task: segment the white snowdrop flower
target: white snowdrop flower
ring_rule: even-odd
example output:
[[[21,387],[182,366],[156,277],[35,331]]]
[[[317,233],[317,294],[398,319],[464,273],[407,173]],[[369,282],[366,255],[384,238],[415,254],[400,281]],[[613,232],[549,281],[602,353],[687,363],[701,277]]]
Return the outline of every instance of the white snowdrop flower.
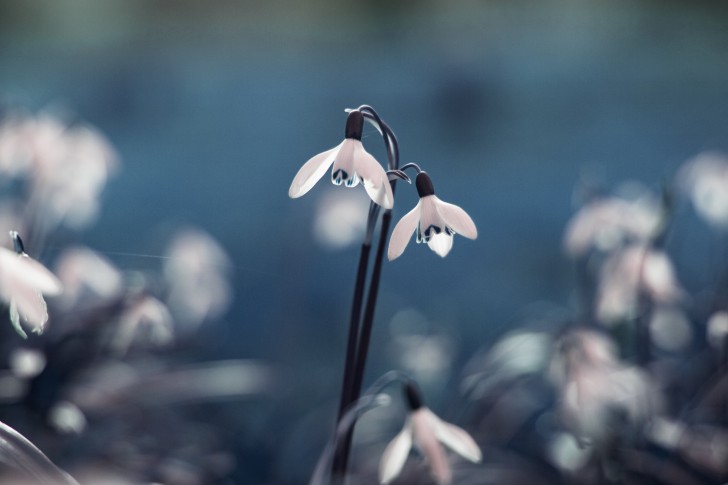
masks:
[[[421,243],[427,243],[430,248],[441,257],[445,257],[451,249],[453,244],[453,235],[460,234],[470,239],[477,239],[477,229],[473,221],[461,207],[441,201],[435,194],[432,182],[426,172],[419,172],[416,178],[416,186],[420,199],[417,205],[398,222],[391,235],[387,255],[390,261],[395,259],[403,253],[411,237],[412,233],[416,231],[416,242]]]
[[[640,245],[633,245],[614,254],[607,260],[602,268],[597,292],[596,313],[599,320],[607,324],[634,317],[638,309],[640,295],[645,294],[655,302],[668,304],[677,302],[683,297],[684,293],[677,280],[673,266],[668,256],[663,252]]]
[[[710,224],[719,228],[728,228],[728,157],[719,153],[706,152],[698,155],[684,165],[678,174],[678,179],[684,192],[690,197],[697,213]]]
[[[572,256],[581,256],[593,247],[603,251],[610,251],[630,240],[637,241],[647,241],[657,233],[662,223],[662,216],[659,206],[651,195],[644,194],[634,200],[628,200],[616,197],[601,198],[594,201],[581,208],[569,222],[565,231],[563,244],[566,253]]]
[[[386,209],[392,209],[394,200],[392,190],[385,170],[376,159],[365,150],[361,142],[364,119],[363,114],[359,110],[354,110],[349,113],[346,124],[344,141],[335,147],[313,157],[304,164],[295,176],[289,189],[289,197],[294,198],[300,197],[307,193],[325,173],[328,168],[333,165],[331,174],[332,182],[336,185],[344,185],[348,187],[354,187],[361,182],[370,198],[377,204]]]
[[[62,284],[54,274],[44,266],[31,258],[25,253],[22,241],[16,231],[9,231],[14,243],[15,251],[0,247],[0,298],[9,305],[10,319],[15,329],[23,338],[28,338],[21,325],[21,321],[29,325],[34,333],[41,334],[48,319],[47,306],[43,295],[55,296],[62,292]]]
[[[452,472],[445,452],[441,445],[442,444],[464,458],[472,462],[480,462],[482,458],[481,450],[471,436],[463,429],[443,421],[427,408],[423,404],[420,394],[412,382],[408,382],[404,387],[407,403],[410,411],[402,431],[388,444],[380,461],[379,478],[381,484],[387,484],[393,481],[400,473],[413,446],[417,447],[425,457],[438,484],[443,485],[451,484]]]

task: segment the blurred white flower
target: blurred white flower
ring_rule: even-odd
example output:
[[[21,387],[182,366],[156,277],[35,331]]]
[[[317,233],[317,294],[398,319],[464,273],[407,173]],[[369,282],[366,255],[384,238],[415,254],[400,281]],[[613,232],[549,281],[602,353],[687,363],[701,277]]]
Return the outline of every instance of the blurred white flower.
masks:
[[[365,233],[367,221],[368,201],[363,200],[360,193],[349,191],[332,191],[323,196],[318,204],[313,231],[316,238],[323,246],[333,249],[342,249],[362,239]]]
[[[655,346],[660,349],[667,351],[679,351],[688,347],[692,340],[692,329],[689,319],[681,309],[670,306],[658,305],[653,311],[649,321],[650,337]]]
[[[728,157],[724,154],[712,152],[707,152],[698,155],[684,164],[677,176],[683,190],[691,199],[697,213],[710,224],[719,228],[728,228]]]
[[[599,446],[607,444],[619,434],[629,430],[638,431],[649,421],[659,408],[660,398],[654,385],[647,374],[639,368],[623,365],[617,359],[607,338],[593,332],[581,330],[568,333],[557,346],[553,358],[551,375],[557,387],[559,398],[559,412],[565,428],[573,434],[581,444]]]
[[[640,245],[633,245],[611,255],[604,264],[600,273],[596,305],[597,318],[603,323],[610,324],[635,316],[638,311],[640,295],[645,295],[659,303],[675,303],[683,297],[684,292],[678,282],[670,259],[664,252]]]
[[[56,266],[56,272],[64,287],[64,292],[59,304],[67,310],[83,304],[88,307],[92,307],[100,303],[106,302],[121,295],[123,288],[123,282],[121,273],[114,265],[103,256],[93,250],[83,247],[72,247],[63,252]]]
[[[714,349],[725,352],[728,351],[727,345],[728,345],[728,311],[718,311],[709,318],[707,325],[707,338],[708,342]]]
[[[391,235],[387,254],[390,261],[395,259],[403,253],[411,237],[412,233],[416,231],[416,239],[418,243],[426,243],[437,254],[442,257],[446,256],[452,248],[453,242],[453,235],[460,234],[470,239],[477,239],[477,228],[468,214],[461,208],[455,205],[444,202],[435,195],[434,188],[430,178],[425,172],[419,172],[416,178],[416,186],[420,199],[417,205],[398,222]]]
[[[55,403],[49,412],[48,418],[49,424],[61,433],[68,434],[80,434],[86,428],[87,422],[85,415],[76,405],[68,401],[60,401]]]
[[[10,319],[15,329],[23,338],[28,338],[21,325],[21,321],[29,325],[34,333],[41,334],[48,319],[47,306],[43,294],[51,296],[60,294],[63,288],[61,282],[44,266],[31,258],[24,252],[22,241],[17,232],[11,230],[10,234],[15,246],[15,252],[0,246],[0,298],[9,305]]]
[[[46,357],[44,353],[38,350],[20,347],[11,351],[9,358],[10,366],[14,375],[22,379],[30,379],[36,376],[42,372],[46,365]]]
[[[95,218],[99,208],[99,195],[116,167],[117,157],[107,140],[95,130],[86,126],[75,126],[64,131],[61,137],[54,140],[52,146],[42,148],[55,152],[53,156],[39,157],[35,159],[33,178],[33,195],[40,211],[54,223],[62,223],[74,228],[85,226]]]
[[[389,443],[382,456],[379,469],[379,479],[381,484],[388,484],[398,476],[401,471],[413,445],[419,449],[425,457],[438,484],[443,485],[451,483],[452,473],[447,457],[441,443],[467,460],[474,462],[480,462],[482,458],[480,449],[471,436],[463,429],[443,421],[422,404],[422,400],[417,390],[412,383],[406,383],[405,388],[405,393],[410,411],[402,431]]]
[[[31,148],[27,142],[29,133],[29,119],[26,115],[18,113],[10,113],[0,124],[0,172],[4,177],[13,178],[25,173],[28,169],[31,156]]]
[[[119,328],[111,344],[113,349],[119,354],[125,354],[135,340],[144,340],[153,345],[160,346],[168,344],[173,340],[172,317],[167,308],[162,302],[151,296],[142,294],[134,296],[134,300],[120,317]]]
[[[15,113],[0,125],[0,173],[10,177],[27,176],[30,189],[27,208],[36,224],[43,224],[35,230],[45,230],[62,223],[74,228],[86,225],[95,217],[99,206],[99,194],[117,165],[117,156],[109,143],[102,135],[92,128],[80,125],[68,126],[55,116],[46,113],[36,116]]]
[[[346,125],[344,141],[335,147],[311,158],[303,165],[294,178],[289,189],[289,197],[297,198],[307,193],[325,173],[329,166],[333,164],[332,173],[332,182],[336,185],[343,184],[347,187],[355,187],[361,181],[371,200],[386,209],[392,208],[394,200],[387,174],[378,161],[365,150],[361,142],[364,118],[363,114],[359,110],[354,110],[349,113]]]
[[[526,375],[538,373],[548,366],[551,353],[552,339],[549,333],[525,330],[518,330],[506,334],[485,353],[472,359],[466,370],[466,375],[462,384],[463,390],[477,397],[482,395],[504,381],[510,381]]]
[[[221,246],[207,234],[198,230],[188,229],[176,234],[167,251],[164,266],[164,274],[169,286],[169,294],[166,301],[175,316],[175,321],[194,326],[209,318],[217,317],[227,310],[232,298],[232,291],[230,287],[228,274],[232,263]]]
[[[565,231],[563,244],[566,253],[574,257],[582,255],[593,247],[603,251],[609,251],[619,247],[629,241],[647,241],[657,233],[662,223],[662,215],[659,205],[651,194],[643,191],[636,197],[629,199],[614,197],[599,198],[582,207],[570,220]]]

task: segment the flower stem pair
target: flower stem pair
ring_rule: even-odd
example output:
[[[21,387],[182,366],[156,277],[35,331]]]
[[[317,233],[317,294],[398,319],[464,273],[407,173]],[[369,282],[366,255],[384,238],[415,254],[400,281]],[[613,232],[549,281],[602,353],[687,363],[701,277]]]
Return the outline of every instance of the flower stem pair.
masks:
[[[348,408],[359,399],[363,381],[377,300],[382,267],[391,219],[391,209],[385,209],[382,216],[376,254],[372,269],[363,316],[362,307],[364,300],[364,290],[374,231],[378,217],[380,205],[371,202],[366,232],[361,249],[351,310],[344,372],[337,419],[337,424],[341,421]],[[397,139],[389,127],[370,106],[362,106],[357,110],[373,123],[383,136],[387,153],[389,170],[397,170],[399,163],[399,153]],[[353,424],[341,438],[336,450],[332,466],[332,476],[335,483],[343,483],[346,472],[353,434]],[[396,180],[389,181],[393,194],[395,188]]]

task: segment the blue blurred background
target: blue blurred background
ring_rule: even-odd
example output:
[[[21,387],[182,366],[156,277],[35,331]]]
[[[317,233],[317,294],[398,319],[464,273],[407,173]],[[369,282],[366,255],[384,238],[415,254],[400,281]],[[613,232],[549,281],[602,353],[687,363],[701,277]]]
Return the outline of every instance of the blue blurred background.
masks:
[[[229,253],[234,265],[234,305],[223,320],[203,328],[201,358],[258,358],[279,368],[285,397],[274,406],[231,403],[228,414],[255,416],[240,432],[240,449],[262,458],[235,473],[256,483],[300,483],[310,472],[327,435],[338,391],[358,243],[333,248],[315,235],[317,215],[335,189],[322,182],[302,199],[290,200],[286,192],[294,174],[309,157],[341,142],[346,109],[370,103],[393,128],[399,139],[403,162],[416,162],[431,174],[440,198],[466,208],[480,229],[477,242],[457,238],[452,252],[444,261],[425,248],[412,244],[398,261],[385,264],[368,381],[401,363],[390,343],[398,332],[447,337],[447,370],[432,386],[431,401],[454,387],[459,368],[474,352],[516,323],[525,309],[541,300],[568,307],[574,292],[573,271],[561,247],[562,229],[574,210],[574,189],[589,182],[610,188],[623,179],[636,179],[657,190],[684,160],[706,149],[728,149],[728,6],[723,2],[549,0],[545,1],[323,1],[217,2],[114,0],[0,2],[0,101],[33,109],[62,109],[96,126],[118,149],[123,167],[106,190],[99,220],[76,237],[126,269],[159,268],[166,233],[180,224],[205,228]],[[394,212],[396,220],[416,203],[415,189],[399,184]],[[377,132],[368,126],[363,143],[381,161],[385,157]],[[359,188],[354,204],[366,209],[367,199]]]

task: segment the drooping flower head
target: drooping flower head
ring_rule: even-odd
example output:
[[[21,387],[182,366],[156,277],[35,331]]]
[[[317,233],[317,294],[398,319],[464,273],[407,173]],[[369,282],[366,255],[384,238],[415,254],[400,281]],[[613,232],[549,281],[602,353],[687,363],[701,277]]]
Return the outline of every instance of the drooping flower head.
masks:
[[[346,124],[344,141],[335,147],[312,157],[303,165],[294,178],[289,189],[289,197],[297,198],[307,193],[332,165],[331,178],[333,184],[349,187],[355,187],[361,182],[372,201],[386,209],[392,208],[394,199],[387,175],[384,169],[377,160],[364,149],[361,140],[363,130],[364,116],[360,110],[354,110],[349,113]]]
[[[396,478],[401,471],[412,447],[417,447],[426,458],[434,477],[439,485],[451,484],[452,476],[451,468],[441,443],[462,457],[472,462],[480,462],[482,458],[480,449],[471,436],[463,429],[443,421],[425,406],[421,396],[414,382],[408,381],[404,386],[404,393],[409,410],[409,414],[402,430],[387,446],[380,462],[379,475],[380,483],[386,485]]]
[[[430,248],[441,257],[446,256],[452,248],[453,242],[453,235],[460,234],[470,239],[477,239],[477,228],[468,214],[461,207],[441,201],[435,194],[434,187],[428,173],[421,171],[417,175],[415,183],[420,199],[417,205],[398,222],[391,235],[388,251],[388,260],[394,260],[402,254],[410,240],[412,233],[416,231],[416,242],[421,243],[427,243]]]
[[[17,332],[23,337],[27,337],[21,325],[21,320],[30,325],[35,333],[42,333],[48,318],[47,306],[42,294],[56,295],[62,292],[62,284],[55,275],[41,264],[29,257],[25,252],[21,238],[16,231],[10,231],[10,235],[13,240],[14,251],[0,247],[0,298],[9,305],[10,319]]]

